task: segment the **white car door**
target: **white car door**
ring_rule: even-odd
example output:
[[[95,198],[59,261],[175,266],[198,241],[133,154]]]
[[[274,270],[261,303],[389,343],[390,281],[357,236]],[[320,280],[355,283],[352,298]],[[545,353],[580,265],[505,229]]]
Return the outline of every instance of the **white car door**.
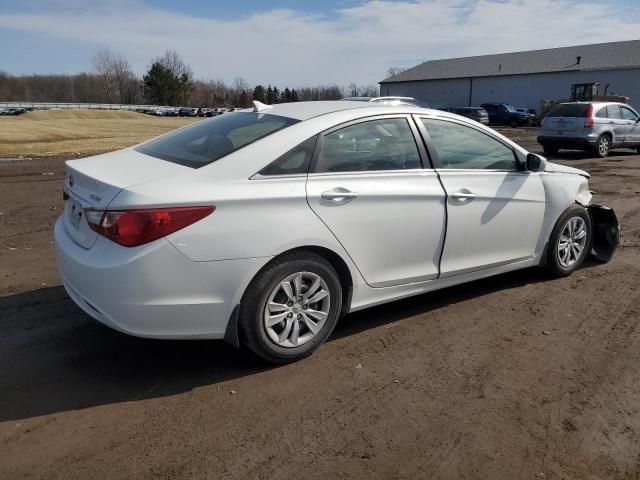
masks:
[[[423,160],[428,163],[424,147],[411,117],[394,115],[370,118],[343,125],[329,131],[319,137],[317,152],[307,180],[307,194],[309,205],[340,242],[352,259],[367,283],[375,288],[436,279],[439,273],[438,267],[445,234],[445,195],[436,173],[430,166],[422,168]]]
[[[441,276],[446,277],[498,266],[529,259],[534,256],[542,227],[545,208],[545,193],[540,173],[520,171],[512,147],[482,129],[461,121],[421,117],[418,122],[428,144],[429,152],[447,194],[447,234],[441,261]]]

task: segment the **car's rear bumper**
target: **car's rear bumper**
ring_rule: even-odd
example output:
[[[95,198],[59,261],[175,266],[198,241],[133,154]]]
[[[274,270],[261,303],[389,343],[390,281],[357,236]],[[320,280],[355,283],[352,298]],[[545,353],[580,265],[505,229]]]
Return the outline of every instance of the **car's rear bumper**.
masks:
[[[268,259],[245,259],[203,262],[190,261],[164,238],[136,248],[122,247],[100,236],[92,249],[86,250],[73,241],[66,231],[63,222],[59,220],[54,229],[57,265],[65,288],[71,298],[91,317],[119,331],[136,336],[154,338],[223,338],[231,315],[249,281]]]
[[[595,145],[597,141],[597,137],[593,139],[589,137],[556,136],[545,135],[541,135],[537,137],[538,144],[545,145],[561,148],[571,148],[582,149],[591,147]]]

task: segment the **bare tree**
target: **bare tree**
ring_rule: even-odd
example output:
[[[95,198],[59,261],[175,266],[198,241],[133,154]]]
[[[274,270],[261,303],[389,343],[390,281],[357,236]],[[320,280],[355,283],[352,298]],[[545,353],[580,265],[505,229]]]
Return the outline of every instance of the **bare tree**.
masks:
[[[190,93],[193,89],[193,71],[182,59],[178,53],[174,50],[167,50],[162,56],[155,59],[154,62],[159,63],[170,72],[175,81],[175,94],[177,102],[188,103]]]
[[[98,52],[93,59],[93,64],[97,74],[101,77],[105,94],[106,101],[113,103],[123,103],[131,101],[131,96],[132,84],[135,80],[135,76],[128,61],[122,57],[116,55],[104,48]]]
[[[244,78],[240,76],[234,78],[232,87],[235,100],[235,106],[240,106],[240,98],[244,91],[245,95],[248,93],[250,87]]]
[[[398,67],[390,67],[387,71],[387,75],[388,77],[392,77],[397,75],[407,70],[406,68]]]

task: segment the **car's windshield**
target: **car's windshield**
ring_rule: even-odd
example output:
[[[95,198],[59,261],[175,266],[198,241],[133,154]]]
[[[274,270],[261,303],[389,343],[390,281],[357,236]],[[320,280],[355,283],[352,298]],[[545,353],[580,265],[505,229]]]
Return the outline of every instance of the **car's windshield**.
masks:
[[[209,164],[237,150],[271,134],[299,122],[295,119],[286,117],[261,113],[247,112],[238,112],[229,115],[219,116],[206,120],[201,121],[189,127],[178,130],[136,147],[135,150],[144,154],[189,167],[198,168]]]
[[[505,108],[510,112],[517,112],[517,109],[512,105],[508,104],[504,104]]]

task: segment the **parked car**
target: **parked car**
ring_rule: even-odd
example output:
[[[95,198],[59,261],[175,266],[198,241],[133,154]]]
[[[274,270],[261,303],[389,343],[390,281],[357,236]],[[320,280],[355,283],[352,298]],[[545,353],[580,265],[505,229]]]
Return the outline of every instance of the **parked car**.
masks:
[[[501,103],[484,103],[480,106],[485,109],[489,116],[490,125],[507,125],[515,128],[524,125],[528,125],[530,121],[529,114],[526,112],[519,112],[513,105]]]
[[[539,121],[538,116],[535,110],[533,109],[528,109],[524,107],[517,107],[516,110],[524,115],[527,115],[528,117],[527,125],[533,126],[537,126],[539,125]]]
[[[2,115],[6,115],[8,112],[8,108],[4,107],[0,107],[0,116]]]
[[[65,207],[55,226],[56,261],[67,293],[87,314],[113,328],[132,335],[156,338],[223,338],[237,346],[241,341],[258,355],[272,362],[289,362],[307,356],[329,337],[341,315],[374,305],[527,267],[541,266],[555,276],[565,276],[576,270],[592,250],[605,262],[617,247],[618,223],[612,210],[592,204],[586,172],[553,164],[477,122],[436,110],[361,102],[294,102],[270,106],[255,102],[255,108],[201,121],[136,146],[100,156],[66,162]]]
[[[4,112],[3,115],[20,115],[25,113],[28,111],[24,108],[16,107],[7,107]]]
[[[485,125],[489,125],[489,117],[487,112],[484,108],[478,107],[447,107],[440,110],[445,111],[466,117]]]
[[[197,108],[188,108],[184,107],[186,108],[180,108],[178,111],[178,116],[184,116],[193,117],[197,116],[198,110]]]
[[[635,148],[640,154],[640,116],[637,111],[628,105],[622,103],[608,102],[574,102],[557,104],[543,120],[537,140],[543,147],[545,154],[555,154],[560,149],[579,149],[591,152],[601,158],[607,157],[612,148]]]

